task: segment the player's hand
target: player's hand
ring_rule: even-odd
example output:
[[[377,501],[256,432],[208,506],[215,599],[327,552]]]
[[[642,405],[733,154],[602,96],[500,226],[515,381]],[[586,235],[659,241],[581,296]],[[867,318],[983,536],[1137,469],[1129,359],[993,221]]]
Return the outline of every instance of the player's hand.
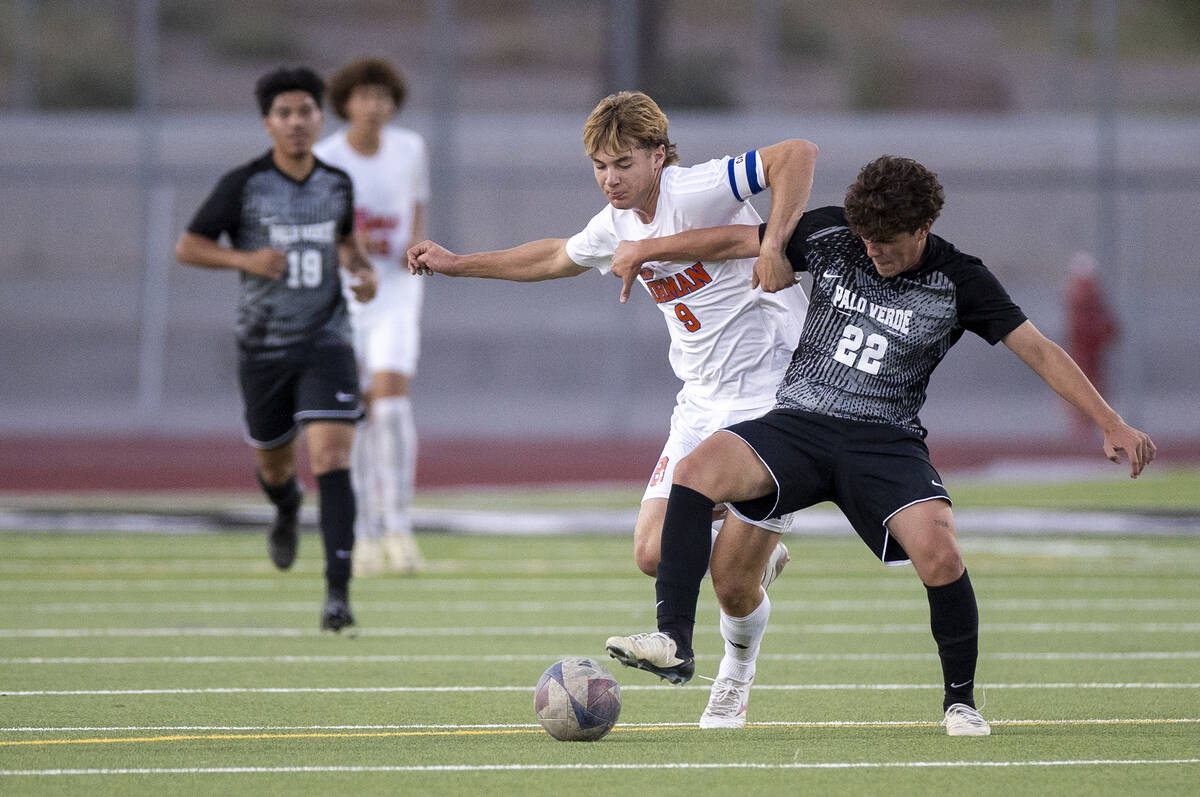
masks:
[[[410,273],[414,275],[431,275],[436,273],[453,275],[457,255],[432,241],[426,240],[410,248],[407,253],[407,263]]]
[[[1117,427],[1104,430],[1104,453],[1111,462],[1119,462],[1121,452],[1125,453],[1129,461],[1131,478],[1137,478],[1147,464],[1153,461],[1156,455],[1156,446],[1147,434],[1121,422]]]
[[[352,273],[347,283],[356,300],[363,303],[371,301],[376,296],[378,285],[378,279],[374,269],[368,269],[364,268]]]
[[[287,269],[287,260],[285,252],[269,247],[265,247],[254,251],[246,253],[242,265],[242,270],[248,273],[272,279],[278,279],[284,275]]]
[[[611,273],[622,280],[622,286],[620,296],[620,303],[626,303],[630,295],[634,281],[640,276],[644,279],[650,279],[653,275],[652,269],[643,267],[644,260],[639,257],[637,242],[629,241],[621,241],[616,248],[612,260]]]
[[[754,265],[751,288],[760,288],[767,293],[774,293],[791,287],[796,284],[796,274],[790,263],[782,252],[771,250],[763,250],[760,254]]]

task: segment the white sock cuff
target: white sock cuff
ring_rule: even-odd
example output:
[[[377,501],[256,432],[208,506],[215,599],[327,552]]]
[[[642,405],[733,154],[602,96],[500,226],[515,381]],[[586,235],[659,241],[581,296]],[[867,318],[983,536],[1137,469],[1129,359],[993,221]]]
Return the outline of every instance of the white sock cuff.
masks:
[[[372,412],[379,414],[386,415],[411,411],[411,400],[409,396],[387,396],[372,400]]]

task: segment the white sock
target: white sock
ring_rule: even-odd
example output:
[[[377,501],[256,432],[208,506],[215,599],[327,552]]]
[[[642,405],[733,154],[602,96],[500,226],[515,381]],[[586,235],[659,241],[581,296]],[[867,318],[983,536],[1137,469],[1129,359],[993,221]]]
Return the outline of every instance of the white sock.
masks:
[[[379,398],[373,403],[375,448],[374,457],[380,491],[383,525],[385,533],[391,535],[412,536],[410,507],[415,477],[416,449],[416,433],[410,398],[402,396]]]
[[[720,615],[720,630],[725,643],[725,652],[719,667],[718,678],[731,678],[744,682],[750,681],[754,676],[756,669],[756,661],[768,623],[771,605],[769,598],[764,591],[762,601],[758,607],[747,616],[739,618],[732,617],[722,611]]]
[[[355,535],[358,540],[376,539],[379,534],[377,492],[374,487],[375,477],[373,431],[373,423],[369,418],[362,421],[357,425],[351,453],[351,480],[356,502]]]

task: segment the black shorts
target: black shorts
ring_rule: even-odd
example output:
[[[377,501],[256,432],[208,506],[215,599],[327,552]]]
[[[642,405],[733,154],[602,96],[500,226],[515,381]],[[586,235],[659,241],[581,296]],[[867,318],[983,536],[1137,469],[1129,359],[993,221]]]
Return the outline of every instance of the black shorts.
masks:
[[[777,491],[761,498],[732,504],[735,513],[750,521],[779,516],[829,500],[840,508],[858,534],[882,562],[889,564],[907,562],[908,556],[901,545],[889,535],[886,523],[896,512],[916,503],[933,499],[951,500],[938,472],[932,466],[925,443],[914,434],[890,424],[860,422],[800,411],[776,409],[757,419],[739,423],[725,429],[745,441],[770,471]]]
[[[354,350],[349,344],[327,344],[316,346],[307,345],[275,350],[241,350],[239,357],[239,380],[242,394],[247,442],[255,448],[269,450],[288,444],[298,433],[300,423],[312,421],[342,421],[354,423],[364,415]]]

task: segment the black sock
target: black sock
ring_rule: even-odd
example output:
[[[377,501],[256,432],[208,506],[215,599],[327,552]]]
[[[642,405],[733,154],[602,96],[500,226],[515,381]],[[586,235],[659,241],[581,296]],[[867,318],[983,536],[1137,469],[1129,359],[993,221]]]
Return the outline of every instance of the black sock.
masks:
[[[356,506],[348,469],[339,469],[316,476],[319,492],[319,521],[326,557],[326,579],[330,594],[344,598],[350,578],[351,568],[351,553],[354,542],[354,526]]]
[[[976,600],[968,574],[964,569],[962,576],[952,583],[936,587],[926,587],[930,607],[931,629],[938,648],[945,683],[944,709],[955,703],[962,703],[974,707],[973,690],[978,651],[978,636],[979,622]]]
[[[658,628],[675,639],[680,657],[692,656],[692,639],[700,585],[708,565],[711,546],[711,527],[714,502],[699,492],[680,485],[672,485],[663,526],[656,582]]]
[[[270,485],[265,482],[260,472],[256,471],[256,476],[263,491],[275,506],[285,510],[294,508],[303,497],[295,474],[286,482],[280,485]]]

